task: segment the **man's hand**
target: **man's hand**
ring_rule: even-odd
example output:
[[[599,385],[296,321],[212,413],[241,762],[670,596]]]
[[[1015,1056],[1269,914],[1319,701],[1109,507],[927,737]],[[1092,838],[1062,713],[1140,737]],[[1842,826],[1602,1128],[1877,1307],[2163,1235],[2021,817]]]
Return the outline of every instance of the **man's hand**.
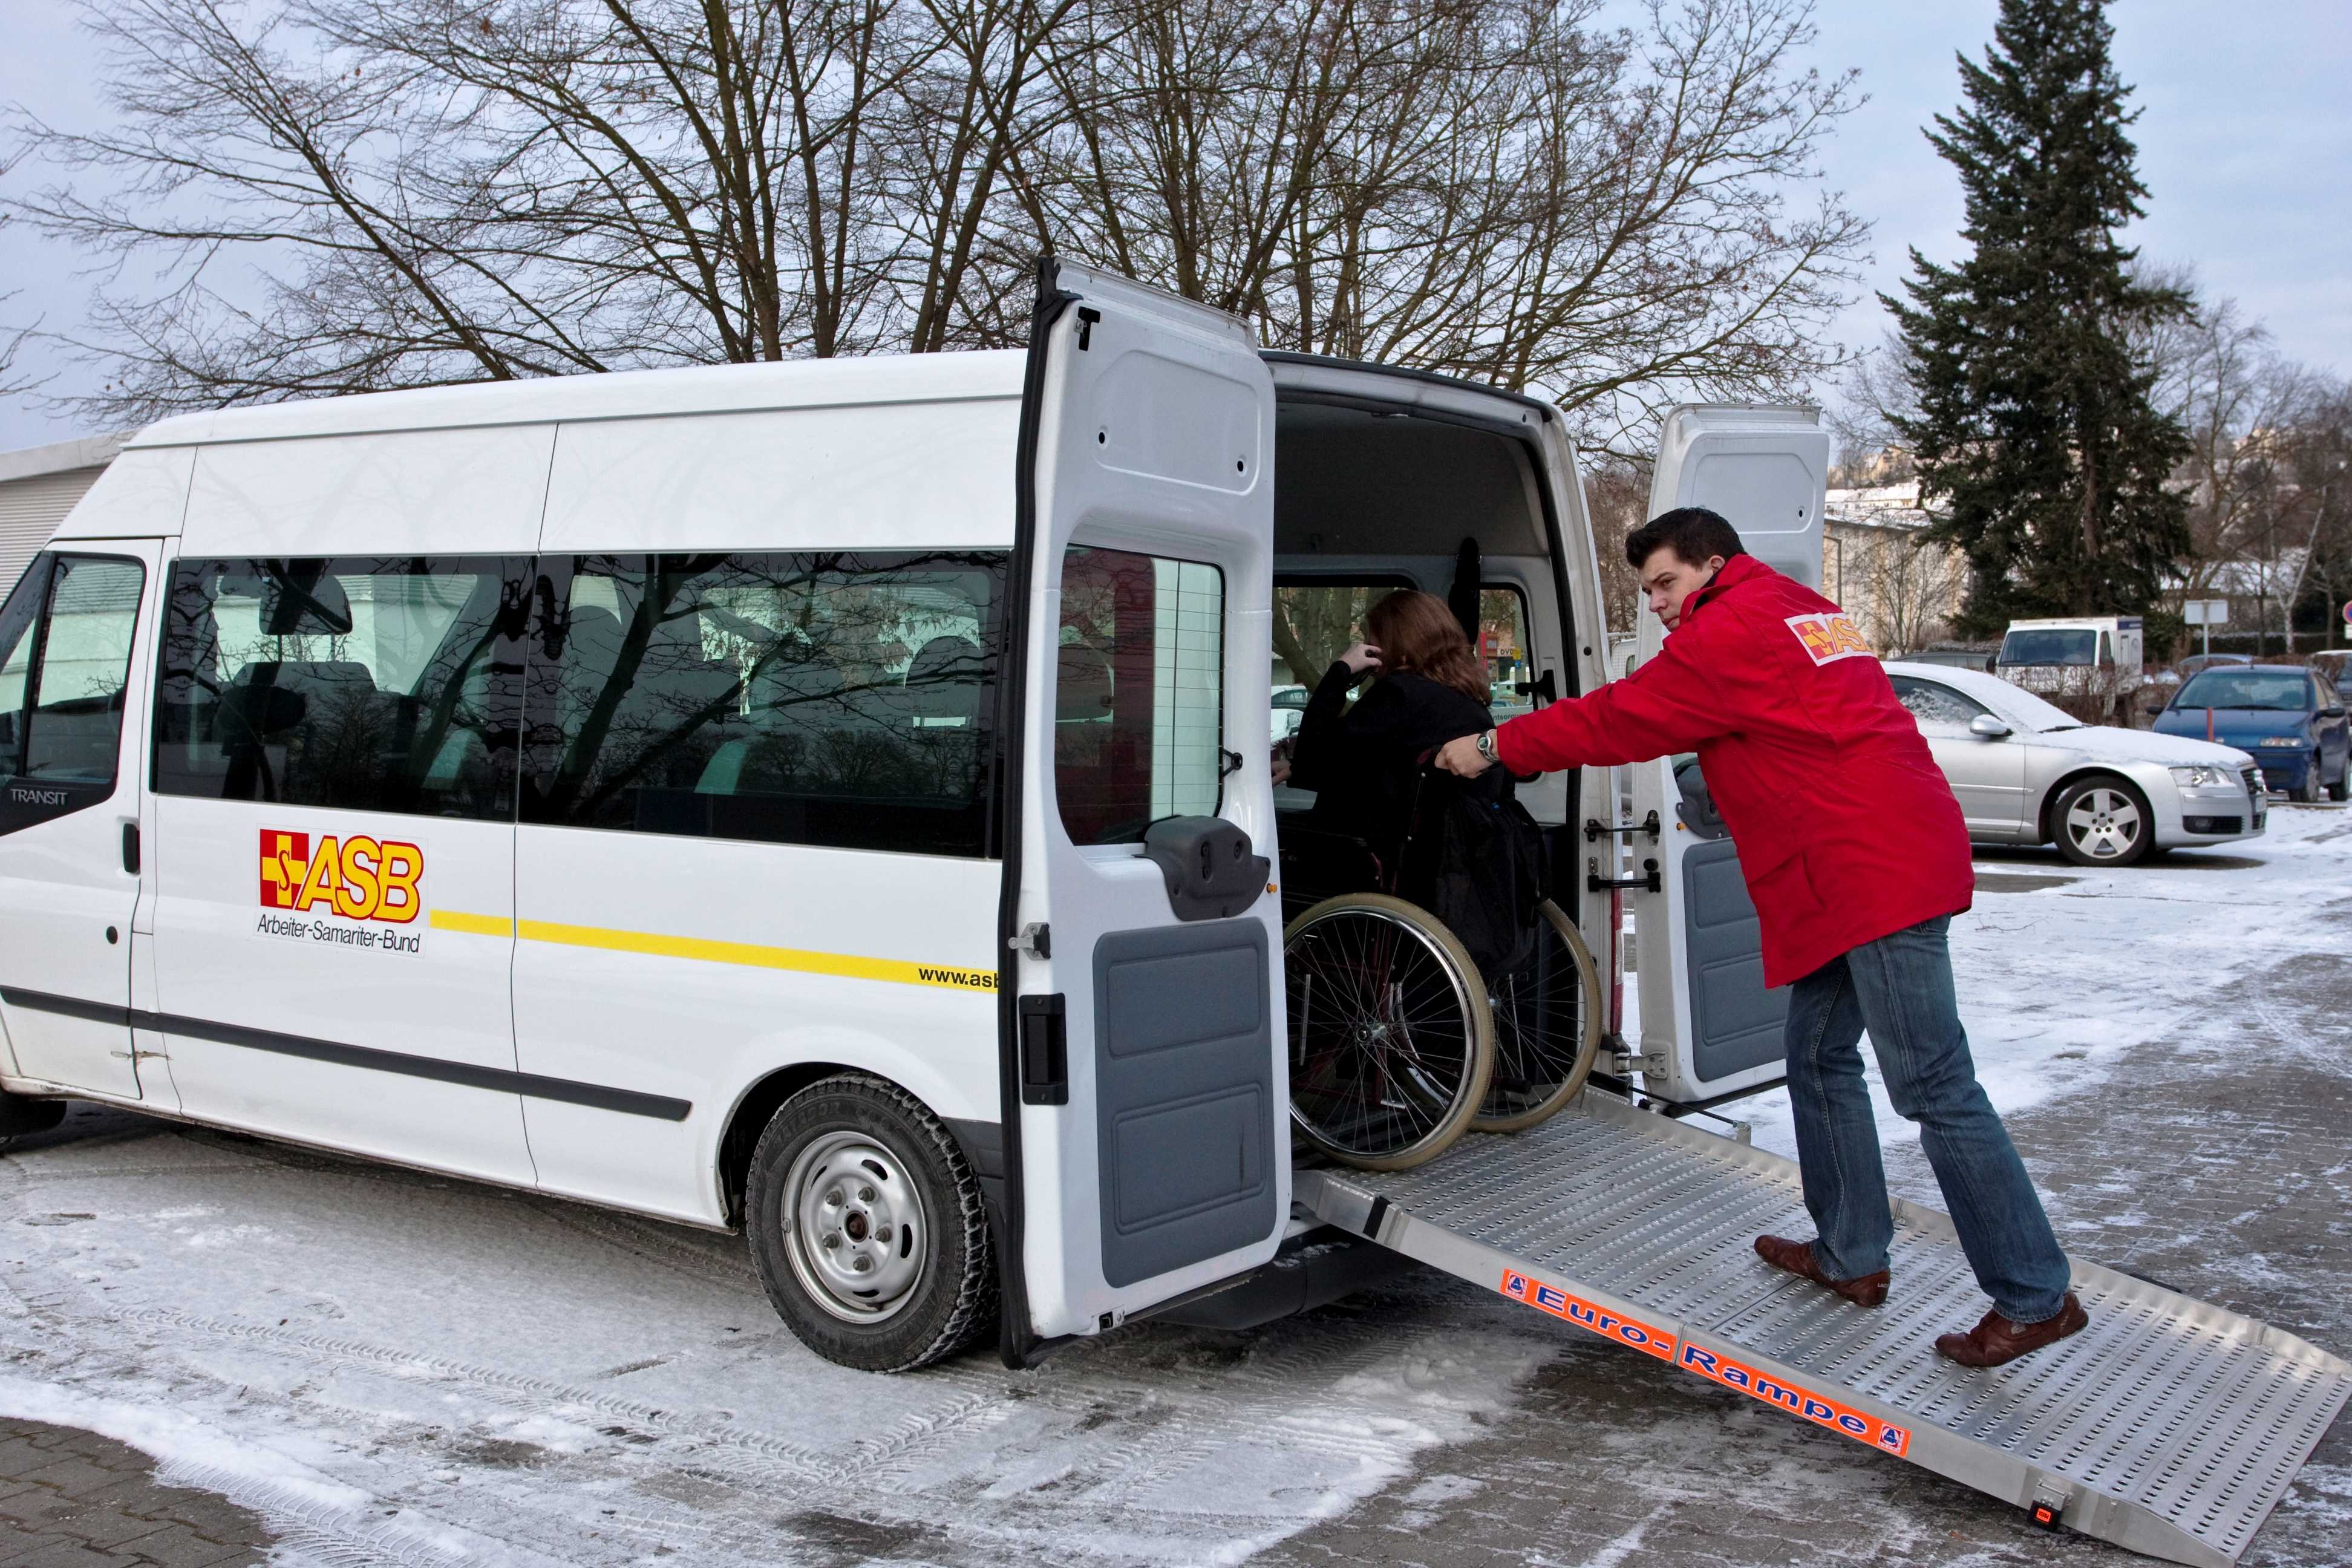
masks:
[[[1478,776],[1494,764],[1478,750],[1476,735],[1460,737],[1444,744],[1437,752],[1434,763],[1439,769],[1467,778]]]

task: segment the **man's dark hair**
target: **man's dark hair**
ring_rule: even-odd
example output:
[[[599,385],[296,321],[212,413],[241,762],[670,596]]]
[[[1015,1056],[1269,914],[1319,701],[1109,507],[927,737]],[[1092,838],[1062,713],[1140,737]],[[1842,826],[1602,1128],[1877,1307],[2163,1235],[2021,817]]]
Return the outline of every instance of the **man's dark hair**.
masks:
[[[1702,565],[1713,555],[1727,560],[1746,553],[1736,531],[1725,518],[1707,508],[1687,507],[1669,510],[1626,535],[1625,552],[1629,563],[1638,572],[1653,553],[1662,547],[1671,548],[1677,558],[1687,565]]]

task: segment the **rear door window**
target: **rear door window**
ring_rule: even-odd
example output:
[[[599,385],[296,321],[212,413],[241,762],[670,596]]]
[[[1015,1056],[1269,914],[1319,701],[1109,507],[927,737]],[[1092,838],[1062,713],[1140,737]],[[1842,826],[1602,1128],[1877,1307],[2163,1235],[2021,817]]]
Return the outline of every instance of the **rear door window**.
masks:
[[[1078,845],[1139,842],[1150,823],[1171,816],[1215,815],[1221,803],[1223,776],[1223,579],[1214,565],[1105,549],[1072,547],[1065,560],[1055,725],[1055,795],[1064,828]]]
[[[1899,700],[1920,723],[1964,727],[1990,710],[1952,688],[1940,683],[1902,675],[1890,675],[1890,681]]]

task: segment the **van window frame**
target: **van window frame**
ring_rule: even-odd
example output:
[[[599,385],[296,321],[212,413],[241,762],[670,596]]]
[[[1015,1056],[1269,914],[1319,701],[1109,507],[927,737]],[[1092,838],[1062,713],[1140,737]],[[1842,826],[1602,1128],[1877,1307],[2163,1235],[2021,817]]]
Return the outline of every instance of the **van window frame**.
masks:
[[[5,795],[0,798],[0,837],[104,805],[116,797],[123,784],[122,748],[130,720],[130,695],[138,638],[154,575],[142,558],[99,549],[43,549],[29,564],[6,599],[33,588],[35,607],[26,635],[34,639],[26,670],[23,703],[24,729],[15,752],[0,763],[0,783],[5,783]],[[128,565],[139,574],[139,593],[123,650],[122,702],[115,719],[113,752],[106,781],[37,780],[18,771],[30,742],[47,658],[56,593],[64,563],[70,560]]]

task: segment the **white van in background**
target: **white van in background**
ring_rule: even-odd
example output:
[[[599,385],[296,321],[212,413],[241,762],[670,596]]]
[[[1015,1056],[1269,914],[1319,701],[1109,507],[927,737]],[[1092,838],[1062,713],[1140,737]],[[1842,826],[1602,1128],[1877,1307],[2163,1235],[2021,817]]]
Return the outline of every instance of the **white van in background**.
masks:
[[[1000,1326],[1010,1361],[1266,1266],[1293,1235],[1278,881],[1266,702],[1275,590],[1451,589],[1465,570],[1507,608],[1535,689],[1572,695],[1611,676],[1575,450],[1554,409],[1497,390],[1382,367],[1259,352],[1248,323],[1106,274],[1046,264],[1029,351],[739,366],[452,387],[179,417],[135,437],[0,609],[0,1134],[42,1124],[68,1095],[746,1233],[770,1298],[804,1342],[856,1367],[918,1366]],[[1613,971],[1619,897],[1643,908],[1645,1038],[1627,1060],[1653,1094],[1695,1100],[1769,1080],[1768,999],[1728,845],[1618,826],[1612,779],[1591,769],[1524,792],[1551,846],[1550,893]],[[1825,436],[1807,410],[1677,410],[1653,500],[1724,510],[1774,563],[1817,580]],[[1688,933],[1703,931],[1706,987],[1691,994]],[[1633,877],[1610,847],[1632,831]]]
[[[2095,721],[2129,711],[2130,700],[2144,683],[2144,643],[2142,617],[2112,616],[2021,620],[2011,622],[1995,658],[1994,672],[2002,679],[2042,697],[2087,710],[2075,716]]]

